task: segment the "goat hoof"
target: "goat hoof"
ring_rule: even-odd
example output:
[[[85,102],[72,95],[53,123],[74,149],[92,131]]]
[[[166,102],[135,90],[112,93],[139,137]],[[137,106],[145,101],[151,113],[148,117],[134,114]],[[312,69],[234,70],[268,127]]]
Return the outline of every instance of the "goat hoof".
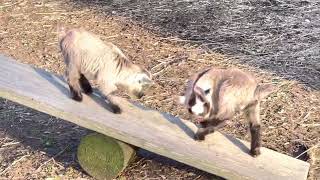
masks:
[[[81,102],[83,98],[81,93],[73,93],[72,95],[72,99],[76,101]]]
[[[261,148],[254,148],[256,149],[251,149],[250,152],[253,157],[256,157],[260,155],[261,154],[260,149]]]
[[[198,141],[202,141],[205,140],[205,136],[200,134],[197,134],[197,132],[194,136],[194,140]]]
[[[116,105],[112,106],[112,112],[115,114],[121,114],[122,111],[120,107]]]
[[[85,86],[84,88],[83,86],[83,91],[85,94],[89,94],[93,93],[93,90],[91,86]]]

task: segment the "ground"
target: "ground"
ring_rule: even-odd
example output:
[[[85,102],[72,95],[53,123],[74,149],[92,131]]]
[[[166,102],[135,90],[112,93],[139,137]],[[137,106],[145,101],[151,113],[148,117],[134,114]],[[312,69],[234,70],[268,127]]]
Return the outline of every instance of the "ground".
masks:
[[[237,67],[254,73],[262,82],[271,82],[278,86],[279,90],[262,103],[263,146],[294,157],[304,153],[298,158],[311,163],[308,179],[319,179],[320,175],[319,145],[320,139],[320,98],[319,27],[320,3],[313,1],[282,1],[278,0],[252,1],[207,1],[201,0],[171,1],[167,0],[153,1],[122,0],[102,1],[68,0],[64,1],[52,0],[35,1],[29,0],[0,0],[0,53],[14,58],[21,62],[31,64],[59,74],[63,73],[64,65],[58,48],[56,29],[57,23],[72,27],[82,27],[100,35],[103,40],[115,43],[135,62],[144,66],[154,74],[156,85],[140,102],[149,107],[174,114],[186,119],[190,119],[185,110],[173,101],[173,96],[183,92],[187,78],[199,70],[209,66],[224,67]],[[0,98],[0,177],[14,179],[41,179],[53,177],[73,179],[79,178],[92,179],[79,167],[75,154],[79,139],[90,131],[85,129]],[[117,179],[208,179],[214,176],[188,166],[151,153],[140,153],[139,157]],[[246,122],[240,114],[222,131],[242,139],[249,140]]]

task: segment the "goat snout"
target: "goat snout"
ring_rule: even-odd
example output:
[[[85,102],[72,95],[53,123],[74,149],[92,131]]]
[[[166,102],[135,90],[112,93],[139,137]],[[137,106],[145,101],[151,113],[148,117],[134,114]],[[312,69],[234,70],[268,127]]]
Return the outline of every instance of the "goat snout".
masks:
[[[132,95],[133,93],[133,97],[134,96],[139,99],[143,97],[145,95],[144,92],[140,91],[133,91]]]
[[[205,121],[206,120],[202,117],[198,117],[195,119],[197,124],[198,122],[199,124]]]

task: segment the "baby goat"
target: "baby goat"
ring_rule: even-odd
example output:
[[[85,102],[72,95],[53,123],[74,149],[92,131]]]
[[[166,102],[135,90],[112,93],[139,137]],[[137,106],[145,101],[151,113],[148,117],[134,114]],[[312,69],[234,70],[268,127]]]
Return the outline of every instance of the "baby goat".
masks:
[[[206,135],[215,131],[224,126],[227,120],[231,119],[237,112],[243,111],[249,121],[251,136],[251,148],[250,153],[254,156],[258,156],[260,153],[261,142],[260,107],[260,103],[263,98],[267,97],[270,93],[274,91],[274,87],[269,84],[258,84],[255,78],[250,74],[234,68],[228,69],[219,69],[214,68],[210,69],[207,69],[196,74],[189,80],[185,95],[178,98],[180,98],[179,102],[185,106],[191,114],[197,115],[197,120],[201,126],[195,134],[195,140],[204,140]]]
[[[120,88],[124,89],[131,95],[141,98],[144,94],[144,90],[153,83],[152,80],[151,75],[147,70],[140,67],[129,60],[118,47],[111,43],[104,43],[100,38],[93,34],[82,29],[73,29],[68,31],[61,27],[58,27],[58,33],[60,48],[62,52],[66,66],[65,75],[69,86],[72,99],[78,101],[82,101],[81,89],[86,94],[92,93],[92,88],[88,80],[89,79],[96,80],[99,88],[106,98],[110,94]],[[121,113],[120,107],[111,101],[109,96],[108,100],[114,113]]]

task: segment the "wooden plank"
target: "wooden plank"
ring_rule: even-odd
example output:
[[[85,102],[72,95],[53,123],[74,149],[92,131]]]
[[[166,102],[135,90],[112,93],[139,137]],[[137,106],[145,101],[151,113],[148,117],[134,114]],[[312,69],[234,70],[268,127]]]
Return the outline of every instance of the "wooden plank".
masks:
[[[266,148],[261,149],[262,154],[256,158],[251,157],[248,153],[249,149],[248,143],[224,134],[217,132],[208,136],[204,142],[197,142],[191,139],[197,127],[191,123],[172,116],[168,114],[145,108],[118,97],[117,101],[120,106],[124,108],[124,112],[119,115],[113,114],[103,108],[104,102],[99,98],[97,93],[89,97],[84,95],[84,100],[81,104],[70,99],[68,89],[66,84],[60,77],[30,66],[22,64],[3,56],[0,56],[0,96],[10,100],[60,118],[72,122],[81,126],[107,135],[128,143],[176,160],[214,174],[230,179],[260,179],[280,180],[306,179],[309,167],[308,163],[293,158]]]

